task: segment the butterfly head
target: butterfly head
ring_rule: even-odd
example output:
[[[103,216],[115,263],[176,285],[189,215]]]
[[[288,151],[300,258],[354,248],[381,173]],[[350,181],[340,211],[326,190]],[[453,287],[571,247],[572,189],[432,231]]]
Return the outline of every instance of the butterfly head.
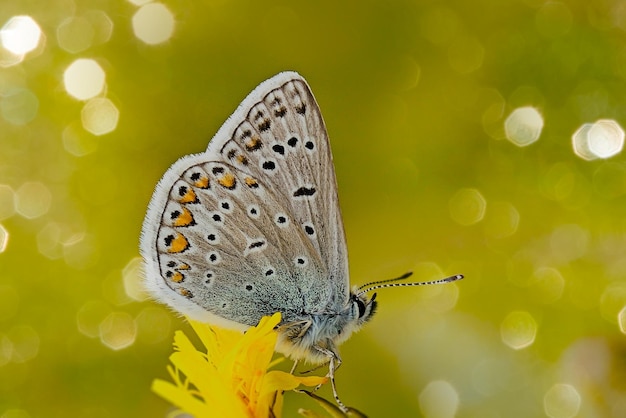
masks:
[[[350,293],[351,317],[356,323],[357,329],[370,320],[376,311],[377,307],[376,294],[375,292],[370,299],[366,294],[359,294],[357,289]]]

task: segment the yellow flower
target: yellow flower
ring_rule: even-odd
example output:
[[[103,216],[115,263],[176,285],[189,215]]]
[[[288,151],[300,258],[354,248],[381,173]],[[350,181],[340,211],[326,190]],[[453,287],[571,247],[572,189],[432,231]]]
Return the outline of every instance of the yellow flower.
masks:
[[[283,399],[283,391],[292,390],[300,385],[315,386],[326,382],[326,378],[316,376],[300,377],[281,371],[267,369],[277,363],[271,362],[277,338],[274,328],[280,321],[280,312],[272,316],[263,318],[258,325],[247,330],[245,334],[236,331],[226,330],[191,320],[189,321],[204,346],[204,350],[198,351],[182,331],[177,331],[174,338],[175,352],[169,357],[172,364],[167,367],[174,383],[158,379],[153,382],[152,390],[185,412],[197,418],[208,417],[257,417],[280,416]]]

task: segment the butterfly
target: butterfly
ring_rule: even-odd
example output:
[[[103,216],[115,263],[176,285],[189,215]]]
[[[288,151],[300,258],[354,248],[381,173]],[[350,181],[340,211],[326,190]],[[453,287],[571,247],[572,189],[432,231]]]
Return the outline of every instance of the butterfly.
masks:
[[[257,324],[262,317],[279,311],[283,317],[277,329],[278,337],[277,349],[297,362],[303,360],[314,364],[327,363],[334,397],[341,410],[348,410],[338,397],[334,379],[335,371],[341,363],[338,346],[370,319],[376,310],[376,293],[369,297],[368,292],[381,287],[449,282],[460,279],[460,275],[432,282],[410,283],[375,282],[350,291],[348,256],[331,150],[327,131],[317,103],[306,81],[296,72],[282,72],[263,82],[248,95],[211,140],[205,152],[183,157],[170,167],[156,186],[143,225],[141,237],[141,252],[145,262],[145,285],[155,298],[191,318],[226,328],[244,330]]]

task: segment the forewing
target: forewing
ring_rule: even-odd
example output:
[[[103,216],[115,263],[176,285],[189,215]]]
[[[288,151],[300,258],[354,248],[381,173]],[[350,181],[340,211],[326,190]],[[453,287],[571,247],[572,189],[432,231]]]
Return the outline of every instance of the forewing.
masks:
[[[290,72],[280,74],[262,84],[243,102],[247,107],[238,109],[237,116],[244,116],[242,120],[231,120],[226,125],[227,135],[219,135],[230,139],[224,143],[214,140],[209,145],[209,151],[218,151],[225,160],[234,166],[263,179],[270,189],[281,196],[281,202],[290,208],[297,222],[309,238],[327,270],[328,275],[320,286],[331,286],[341,302],[347,300],[349,284],[346,244],[341,214],[338,202],[337,187],[330,145],[325,125],[317,103],[306,81],[296,73]]]

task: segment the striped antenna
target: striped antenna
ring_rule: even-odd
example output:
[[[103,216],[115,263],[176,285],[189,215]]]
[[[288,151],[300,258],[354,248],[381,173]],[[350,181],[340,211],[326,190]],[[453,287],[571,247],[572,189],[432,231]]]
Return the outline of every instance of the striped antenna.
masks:
[[[373,290],[391,287],[400,287],[419,286],[441,284],[448,283],[463,279],[464,275],[455,275],[442,279],[430,281],[422,282],[400,283],[390,283],[396,281],[403,280],[411,276],[413,272],[409,272],[397,278],[373,282],[368,283],[359,287],[358,290],[357,297]]]

